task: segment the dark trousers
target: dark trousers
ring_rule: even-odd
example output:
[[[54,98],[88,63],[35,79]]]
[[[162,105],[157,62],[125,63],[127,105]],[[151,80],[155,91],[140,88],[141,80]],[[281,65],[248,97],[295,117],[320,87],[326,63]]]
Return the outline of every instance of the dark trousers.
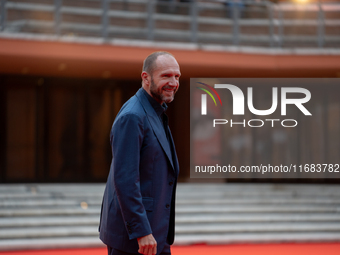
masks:
[[[108,251],[108,255],[129,255],[136,254],[134,255],[139,255],[141,254],[137,252],[135,253],[129,253],[122,251],[116,249],[109,246],[107,246]],[[171,255],[170,246],[170,245],[166,243],[162,251],[159,255]]]

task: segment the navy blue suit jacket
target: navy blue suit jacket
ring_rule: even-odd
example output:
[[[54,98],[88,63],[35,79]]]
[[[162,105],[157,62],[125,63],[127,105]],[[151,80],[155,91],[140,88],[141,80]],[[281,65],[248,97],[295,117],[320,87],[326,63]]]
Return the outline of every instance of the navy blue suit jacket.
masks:
[[[145,91],[141,88],[138,92],[125,103],[118,114],[113,124],[110,137],[112,152],[113,157],[103,199],[100,224],[99,228],[101,240],[107,245],[126,252],[137,253],[138,249],[138,238],[152,233],[157,242],[157,254],[162,250],[166,241],[172,245],[174,238],[175,194],[179,167],[171,134],[168,142],[164,127],[155,110],[150,103]]]

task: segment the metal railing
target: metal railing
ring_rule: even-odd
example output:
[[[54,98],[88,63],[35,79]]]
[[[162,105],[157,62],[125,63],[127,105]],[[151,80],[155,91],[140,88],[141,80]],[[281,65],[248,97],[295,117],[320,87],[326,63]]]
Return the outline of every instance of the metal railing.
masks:
[[[340,3],[289,4],[276,4],[267,1],[257,2],[245,0],[217,1],[191,1],[187,2],[167,1],[123,0],[22,0],[1,0],[0,11],[0,33],[13,34],[44,34],[58,36],[89,37],[102,38],[107,41],[120,38],[157,41],[188,42],[199,44],[209,44],[243,46],[257,46],[278,48],[283,47],[295,48],[300,47],[340,48]]]

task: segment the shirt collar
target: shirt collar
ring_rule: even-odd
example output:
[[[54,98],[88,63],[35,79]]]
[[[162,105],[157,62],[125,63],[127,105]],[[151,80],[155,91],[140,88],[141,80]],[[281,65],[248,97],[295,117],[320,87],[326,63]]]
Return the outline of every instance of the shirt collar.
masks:
[[[161,117],[163,113],[167,110],[168,106],[164,102],[162,105],[157,102],[153,97],[146,92],[144,88],[141,88],[144,94],[147,98],[151,105],[154,109],[159,117]]]

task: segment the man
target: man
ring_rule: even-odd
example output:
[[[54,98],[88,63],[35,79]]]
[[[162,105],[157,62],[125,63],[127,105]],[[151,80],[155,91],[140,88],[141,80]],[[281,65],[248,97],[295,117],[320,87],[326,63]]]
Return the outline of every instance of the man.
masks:
[[[108,247],[108,254],[114,255],[123,254],[171,254],[170,247],[174,240],[175,195],[179,168],[173,140],[169,129],[165,112],[168,103],[172,101],[179,87],[180,70],[177,61],[169,52],[154,52],[145,59],[141,76],[142,80],[142,88],[122,106],[112,126],[110,138],[113,157],[107,182],[102,205],[100,228],[100,238]]]

